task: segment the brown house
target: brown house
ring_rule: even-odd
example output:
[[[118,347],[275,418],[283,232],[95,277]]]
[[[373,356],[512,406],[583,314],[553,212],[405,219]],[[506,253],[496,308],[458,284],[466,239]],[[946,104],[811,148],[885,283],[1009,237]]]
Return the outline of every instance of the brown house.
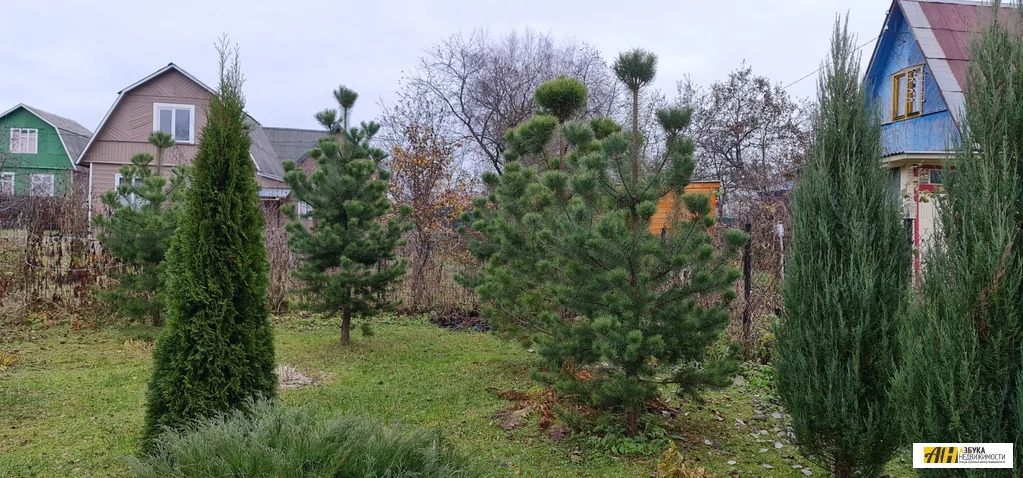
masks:
[[[78,159],[76,164],[87,172],[91,213],[100,209],[100,197],[106,192],[116,188],[120,180],[119,168],[129,163],[133,155],[143,152],[155,153],[155,148],[147,142],[151,131],[161,130],[172,134],[177,144],[165,153],[164,163],[170,166],[191,163],[196,154],[199,135],[206,122],[206,109],[214,90],[171,62],[170,64],[122,90]],[[270,209],[274,209],[289,196],[290,191],[283,179],[282,157],[274,148],[267,133],[255,119],[248,117],[252,142],[250,155],[256,167],[258,181],[261,187],[260,200]],[[287,143],[295,149],[310,149],[317,143],[306,135],[301,137],[303,141]]]

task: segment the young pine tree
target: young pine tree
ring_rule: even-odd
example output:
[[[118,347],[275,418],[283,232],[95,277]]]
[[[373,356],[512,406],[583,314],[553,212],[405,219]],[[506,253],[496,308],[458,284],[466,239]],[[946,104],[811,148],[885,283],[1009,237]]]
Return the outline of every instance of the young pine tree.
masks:
[[[672,233],[663,238],[648,231],[659,200],[669,194],[681,196],[692,171],[692,143],[681,135],[691,119],[688,109],[664,109],[656,114],[668,140],[663,157],[640,158],[638,129],[627,135],[607,120],[584,122],[571,120],[585,103],[585,89],[579,81],[562,77],[538,88],[535,100],[548,115],[536,116],[509,132],[505,174],[485,176],[492,195],[479,200],[469,218],[478,237],[472,250],[485,261],[482,273],[473,279],[488,316],[498,329],[534,345],[547,364],[535,377],[591,405],[623,417],[626,434],[637,435],[646,403],[656,397],[664,385],[675,385],[681,393],[691,394],[703,387],[729,384],[735,363],[704,361],[706,348],[719,338],[730,317],[725,304],[735,295],[729,288],[739,273],[727,264],[733,256],[716,252],[709,230],[713,225],[707,196],[683,196],[691,217],[670,225]],[[640,89],[654,79],[656,56],[638,49],[619,56],[614,70],[636,98]],[[729,253],[746,242],[745,235],[734,230],[725,235]],[[522,166],[518,160],[526,156],[539,157],[546,170]]]
[[[121,167],[122,182],[117,188],[104,194],[102,201],[109,211],[109,215],[96,215],[94,220],[100,244],[126,268],[114,274],[115,285],[100,293],[102,297],[116,308],[119,315],[130,318],[149,318],[153,326],[162,326],[166,291],[165,285],[166,277],[165,257],[177,226],[187,182],[187,168],[183,166],[174,167],[169,181],[160,174],[160,165],[165,151],[175,145],[169,133],[158,131],[150,135],[149,142],[155,146],[158,164],[156,172],[152,169],[153,156],[147,153],[140,153],[131,158],[131,164]]]
[[[154,370],[149,386],[145,441],[147,447],[163,427],[177,428],[193,420],[238,408],[254,397],[273,398],[276,393],[274,345],[266,298],[268,283],[268,263],[263,243],[263,216],[258,206],[258,190],[243,107],[242,82],[237,50],[229,53],[225,42],[220,47],[220,82],[217,90],[210,100],[206,125],[202,131],[192,171],[192,178],[178,232],[174,238],[168,256],[167,302],[168,322],[154,353]]]
[[[1018,33],[1023,25],[1018,10],[1006,19],[992,23],[972,41],[962,140],[938,204],[939,225],[925,261],[921,295],[911,310],[899,335],[904,360],[894,388],[908,442],[938,442],[1015,443],[1016,469],[919,470],[922,476],[1019,477],[1023,455],[1023,256],[1021,229],[1023,214],[1023,40]]]
[[[284,210],[293,221],[286,227],[290,235],[289,246],[300,260],[296,274],[302,281],[316,308],[330,316],[341,315],[341,343],[349,343],[352,316],[369,314],[384,304],[384,293],[392,283],[405,273],[405,261],[396,259],[394,251],[402,242],[402,236],[409,228],[407,207],[388,217],[393,211],[387,196],[389,173],[379,166],[387,153],[370,145],[381,125],[374,122],[363,123],[357,128],[348,128],[350,112],[358,95],[352,91],[340,86],[334,94],[341,108],[340,121],[335,110],[325,110],[316,115],[318,120],[334,133],[333,137],[323,137],[309,155],[316,163],[316,170],[309,176],[292,162],[285,163],[285,180],[292,189],[293,196],[311,209],[300,215],[292,206]]]
[[[859,60],[846,25],[836,21],[830,52],[819,81],[818,108],[814,119],[812,148],[794,197],[793,237],[783,290],[786,312],[776,331],[776,380],[779,396],[790,413],[796,442],[805,456],[840,478],[855,476],[879,476],[900,445],[900,436],[889,394],[897,344],[894,339],[896,321],[909,292],[910,254],[907,238],[901,225],[900,204],[890,189],[887,173],[880,163],[880,128],[873,112],[866,107],[865,86],[859,81]]]

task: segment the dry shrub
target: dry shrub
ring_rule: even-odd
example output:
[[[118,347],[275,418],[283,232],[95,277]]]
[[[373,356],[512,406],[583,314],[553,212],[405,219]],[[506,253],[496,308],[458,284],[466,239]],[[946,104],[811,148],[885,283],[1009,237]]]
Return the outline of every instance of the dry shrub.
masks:
[[[278,315],[286,311],[289,304],[289,295],[294,287],[294,279],[292,272],[294,265],[293,257],[287,244],[288,236],[283,227],[268,222],[264,233],[264,237],[270,269],[269,280],[269,286],[267,290],[267,301],[272,314]]]
[[[406,238],[407,244],[396,252],[397,256],[408,259],[407,273],[389,294],[389,299],[396,304],[400,311],[408,313],[436,312],[441,314],[452,313],[476,313],[479,308],[479,303],[474,291],[458,283],[456,279],[459,275],[479,269],[482,265],[468,252],[468,242],[464,237],[453,231],[444,231],[421,234],[411,234]]]
[[[10,215],[0,224],[4,229],[0,230],[0,282],[0,320],[16,323],[25,320],[29,312],[42,311],[57,317],[70,317],[99,305],[94,293],[97,288],[107,287],[111,282],[108,273],[118,266],[112,257],[102,251],[89,229],[89,212],[83,191],[77,189],[64,196],[20,198],[17,214]]]
[[[781,289],[783,278],[783,261],[784,249],[791,237],[791,209],[786,197],[759,196],[750,199],[737,214],[737,223],[731,227],[742,228],[749,227],[751,256],[750,292],[748,302],[745,296],[746,283],[743,277],[734,283],[738,297],[732,304],[732,322],[727,330],[729,337],[742,345],[745,358],[749,360],[759,360],[763,354],[758,346],[770,332],[773,320],[782,312],[784,307]],[[782,237],[786,244],[782,246],[777,233],[777,224],[782,224],[786,234]],[[741,270],[743,266],[741,255],[736,264]]]

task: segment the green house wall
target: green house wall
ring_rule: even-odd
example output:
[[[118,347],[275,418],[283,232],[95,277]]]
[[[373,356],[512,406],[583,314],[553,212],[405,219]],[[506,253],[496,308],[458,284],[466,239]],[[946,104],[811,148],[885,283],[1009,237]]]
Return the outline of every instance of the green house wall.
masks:
[[[29,128],[38,130],[38,143],[37,154],[10,154],[14,158],[11,165],[6,160],[0,167],[0,172],[15,172],[15,195],[28,195],[31,174],[55,174],[54,187],[56,195],[64,194],[70,189],[72,170],[72,162],[63,146],[55,128],[24,108],[18,108],[0,119],[0,149],[6,152],[9,147],[10,128]]]

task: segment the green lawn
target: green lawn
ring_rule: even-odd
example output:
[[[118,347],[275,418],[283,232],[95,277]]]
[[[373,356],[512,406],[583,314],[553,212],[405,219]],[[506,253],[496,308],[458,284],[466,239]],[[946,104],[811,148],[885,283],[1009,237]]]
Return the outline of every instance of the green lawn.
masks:
[[[590,447],[582,437],[551,441],[533,422],[511,432],[500,429],[490,417],[509,404],[487,391],[487,387],[524,390],[533,386],[527,375],[534,357],[515,344],[500,341],[489,334],[447,331],[420,320],[402,319],[377,324],[374,337],[356,335],[353,345],[339,347],[337,330],[305,318],[276,324],[278,360],[311,375],[322,375],[323,384],[281,392],[284,402],[294,404],[315,403],[330,411],[370,417],[380,421],[428,428],[441,427],[454,445],[485,470],[497,476],[651,476],[659,457],[622,457]],[[157,330],[140,326],[74,332],[67,328],[40,330],[23,329],[0,334],[0,351],[17,353],[22,362],[0,373],[0,473],[4,476],[104,476],[125,474],[123,457],[134,452],[142,423],[145,390],[151,363],[149,351],[126,350],[123,344],[128,338],[157,336]],[[775,435],[785,427],[766,398],[758,395],[760,384],[755,379],[710,396],[704,405],[682,404],[683,415],[666,423],[680,450],[692,464],[726,476],[735,471],[744,476],[804,476],[792,467],[809,465],[792,446]],[[913,476],[903,462],[895,467],[891,476]],[[815,467],[814,476],[824,475]]]

